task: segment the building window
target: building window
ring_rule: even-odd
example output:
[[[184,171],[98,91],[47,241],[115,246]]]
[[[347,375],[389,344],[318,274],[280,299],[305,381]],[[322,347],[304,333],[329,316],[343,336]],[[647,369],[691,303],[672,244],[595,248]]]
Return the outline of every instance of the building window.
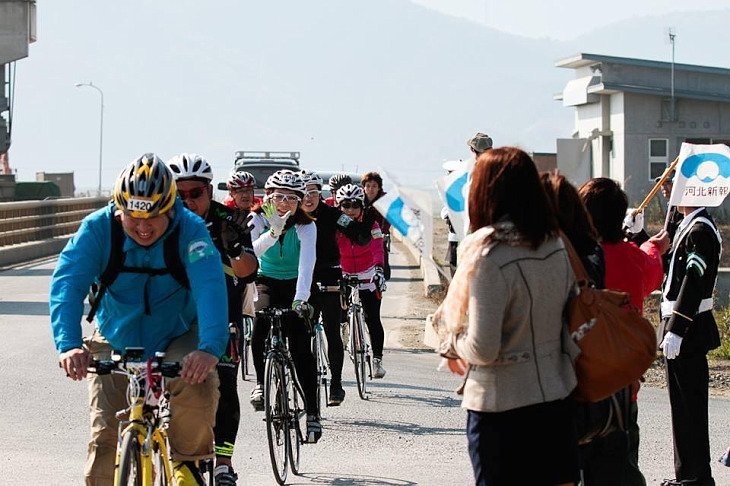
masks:
[[[649,180],[653,181],[656,177],[660,177],[663,173],[667,166],[668,160],[668,139],[649,139],[648,155],[649,163]]]

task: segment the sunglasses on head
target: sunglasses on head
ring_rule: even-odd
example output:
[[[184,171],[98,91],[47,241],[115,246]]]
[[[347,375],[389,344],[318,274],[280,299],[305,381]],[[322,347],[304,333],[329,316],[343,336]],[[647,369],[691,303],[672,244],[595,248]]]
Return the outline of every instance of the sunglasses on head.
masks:
[[[178,194],[180,199],[184,201],[188,199],[196,199],[202,196],[206,191],[207,187],[197,187],[199,188],[194,188],[190,190],[184,191],[186,190],[178,190]]]
[[[363,207],[362,202],[358,200],[346,200],[348,201],[343,201],[340,205],[341,208],[346,209],[359,209]]]

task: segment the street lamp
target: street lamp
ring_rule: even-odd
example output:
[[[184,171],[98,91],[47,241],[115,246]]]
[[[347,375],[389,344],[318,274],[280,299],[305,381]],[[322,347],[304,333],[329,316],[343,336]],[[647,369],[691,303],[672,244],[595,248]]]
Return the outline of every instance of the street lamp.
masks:
[[[102,164],[103,142],[103,131],[104,109],[104,95],[102,90],[91,82],[87,83],[76,83],[75,85],[77,88],[86,86],[95,89],[99,93],[101,98],[100,117],[99,163],[98,185],[97,192],[97,196],[101,196],[102,176]]]

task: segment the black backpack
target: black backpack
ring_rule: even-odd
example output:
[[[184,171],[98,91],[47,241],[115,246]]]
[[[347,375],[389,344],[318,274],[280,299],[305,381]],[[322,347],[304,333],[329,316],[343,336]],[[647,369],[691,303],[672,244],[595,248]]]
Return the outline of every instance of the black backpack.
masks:
[[[165,268],[130,267],[124,265],[126,254],[123,250],[123,246],[125,239],[124,231],[120,222],[111,217],[111,246],[109,258],[107,265],[99,278],[99,282],[92,284],[89,296],[89,301],[91,308],[86,320],[91,323],[101,301],[107,289],[116,279],[121,272],[147,274],[151,276],[170,274],[181,286],[190,289],[190,284],[186,272],[181,260],[178,247],[180,230],[179,226],[175,227],[168,237],[163,242],[163,249],[165,264]],[[145,314],[150,314],[147,288],[145,284]]]

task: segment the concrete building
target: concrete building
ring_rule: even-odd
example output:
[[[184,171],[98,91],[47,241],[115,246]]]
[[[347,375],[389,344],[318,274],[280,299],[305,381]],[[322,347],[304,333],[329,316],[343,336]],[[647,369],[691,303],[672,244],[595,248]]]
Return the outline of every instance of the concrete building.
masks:
[[[74,173],[72,172],[58,173],[36,172],[36,181],[43,182],[48,182],[46,181],[54,182],[59,188],[61,193],[61,197],[74,197],[75,188],[74,179]]]
[[[29,44],[36,41],[36,5],[35,0],[0,0],[0,153],[7,152],[11,142],[9,133],[12,107],[10,103],[12,86],[11,63],[28,56]],[[3,164],[4,172],[10,171],[6,159]]]
[[[674,98],[672,98],[672,63],[582,53],[556,62],[557,67],[574,70],[574,78],[567,83],[562,93],[555,95],[555,100],[562,100],[564,107],[575,107],[575,127],[571,138],[557,140],[557,164],[562,173],[579,185],[591,177],[609,177],[622,182],[632,204],[640,202],[652,186],[653,181],[678,154],[682,142],[703,144],[714,143],[730,143],[730,69],[682,64],[674,64]]]

